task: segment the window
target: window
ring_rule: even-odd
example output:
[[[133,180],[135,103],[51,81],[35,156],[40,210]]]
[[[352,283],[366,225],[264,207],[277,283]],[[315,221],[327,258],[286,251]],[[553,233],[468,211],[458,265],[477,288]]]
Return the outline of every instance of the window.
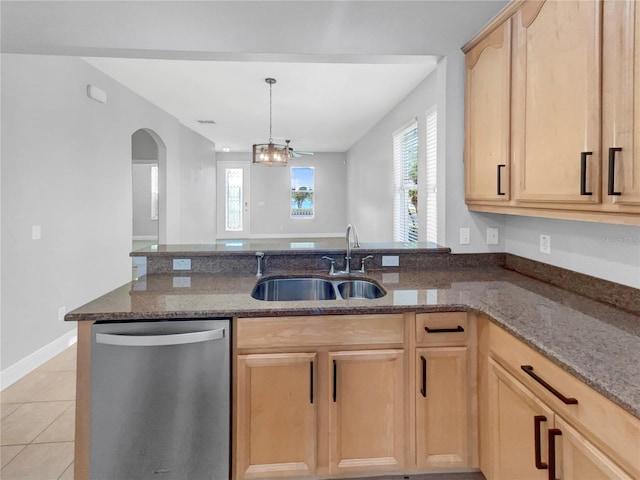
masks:
[[[291,167],[291,218],[314,218],[314,167]]]
[[[158,220],[159,208],[159,193],[158,170],[158,165],[153,165],[150,170],[151,172],[151,220]]]
[[[418,241],[418,133],[417,122],[413,121],[407,126],[394,134],[393,138],[394,154],[394,210],[393,231],[394,241],[412,243]]]
[[[243,229],[243,176],[243,168],[225,168],[225,231],[232,232],[241,232]]]
[[[437,110],[434,108],[427,112],[426,119],[426,191],[426,241],[437,244],[437,152]]]

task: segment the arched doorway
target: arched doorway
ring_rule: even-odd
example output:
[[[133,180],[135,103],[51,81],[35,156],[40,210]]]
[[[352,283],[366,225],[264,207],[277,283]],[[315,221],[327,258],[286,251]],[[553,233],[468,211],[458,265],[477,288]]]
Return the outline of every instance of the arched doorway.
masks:
[[[134,132],[131,139],[132,149],[132,251],[144,248],[157,248],[158,243],[162,243],[165,237],[165,223],[164,215],[166,203],[165,195],[166,149],[164,143],[156,133],[149,129],[142,128]],[[146,274],[146,262],[134,257],[134,278]]]

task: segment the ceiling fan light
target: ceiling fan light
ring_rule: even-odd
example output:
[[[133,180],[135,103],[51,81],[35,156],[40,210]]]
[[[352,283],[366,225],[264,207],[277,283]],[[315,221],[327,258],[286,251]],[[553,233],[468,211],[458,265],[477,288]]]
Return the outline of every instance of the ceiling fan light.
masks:
[[[286,166],[289,155],[286,145],[282,145],[271,143],[265,144],[253,144],[253,164],[269,166]]]
[[[271,166],[286,166],[288,158],[290,157],[290,150],[287,143],[287,145],[274,144],[272,140],[272,87],[276,80],[272,78],[266,78],[265,81],[269,86],[270,99],[269,118],[269,132],[270,134],[269,143],[265,144],[253,144],[253,164]]]

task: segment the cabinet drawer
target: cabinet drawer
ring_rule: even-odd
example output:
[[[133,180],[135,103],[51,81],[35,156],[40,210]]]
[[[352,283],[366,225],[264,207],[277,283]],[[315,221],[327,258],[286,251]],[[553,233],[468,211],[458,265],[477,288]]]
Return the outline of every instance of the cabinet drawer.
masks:
[[[523,384],[547,404],[558,414],[570,422],[577,429],[598,447],[625,465],[631,467],[633,472],[640,473],[640,457],[637,452],[640,441],[640,420],[630,414],[542,355],[532,349],[495,324],[490,323],[490,356],[508,370]],[[550,390],[555,389],[568,399],[576,399],[577,403],[567,404]],[[529,373],[523,370],[522,366],[530,366]],[[531,374],[538,376],[538,381]],[[544,386],[540,380],[549,385]]]
[[[444,313],[425,313],[416,315],[416,342],[420,345],[463,345],[467,344],[468,338],[468,321],[466,312],[448,312]]]
[[[237,340],[237,349],[319,346],[376,345],[401,345],[404,341],[404,318],[402,314],[396,315],[350,315],[241,318],[237,320],[235,333]]]

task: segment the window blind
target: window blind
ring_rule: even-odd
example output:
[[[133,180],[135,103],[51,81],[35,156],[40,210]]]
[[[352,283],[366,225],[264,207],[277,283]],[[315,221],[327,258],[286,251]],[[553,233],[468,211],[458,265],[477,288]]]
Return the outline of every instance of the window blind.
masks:
[[[394,159],[394,214],[393,229],[394,241],[409,243],[418,241],[418,228],[417,201],[418,187],[417,183],[418,175],[418,133],[417,122],[413,121],[407,126],[397,132],[393,135]]]
[[[437,226],[438,222],[437,217],[437,111],[434,109],[427,113],[426,122],[426,210],[426,238],[427,242],[437,243]]]

